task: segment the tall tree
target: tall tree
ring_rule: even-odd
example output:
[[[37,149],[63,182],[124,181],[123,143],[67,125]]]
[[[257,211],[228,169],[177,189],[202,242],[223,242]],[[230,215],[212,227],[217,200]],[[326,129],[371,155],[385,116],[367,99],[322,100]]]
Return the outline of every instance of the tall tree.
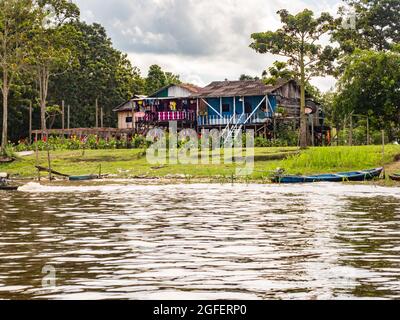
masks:
[[[338,92],[334,100],[334,104],[336,108],[336,112],[342,115],[347,115],[353,112],[371,117],[371,125],[378,129],[386,129],[391,139],[394,138],[400,121],[400,51],[395,50],[394,52],[363,50],[357,49],[354,53],[347,58],[346,64],[347,66],[338,84]]]
[[[1,153],[3,153],[4,149],[8,142],[8,100],[11,88],[23,68],[27,63],[28,56],[30,49],[32,32],[39,22],[38,13],[31,0],[0,0],[0,68],[2,75],[0,82],[3,101],[3,115],[2,128]]]
[[[146,93],[149,95],[166,86],[172,84],[179,84],[181,83],[180,76],[172,73],[170,72],[164,72],[160,66],[156,65],[152,65],[149,69],[148,75],[146,79]]]
[[[260,53],[270,53],[283,56],[289,58],[288,63],[296,74],[300,80],[301,93],[300,114],[300,147],[307,147],[307,120],[305,112],[306,96],[305,90],[307,81],[312,77],[334,72],[333,63],[337,55],[337,50],[329,46],[323,46],[317,43],[321,36],[331,31],[334,26],[334,19],[327,13],[322,13],[320,17],[314,19],[314,13],[307,9],[295,15],[290,14],[287,10],[278,10],[283,26],[275,32],[271,31],[256,33],[250,35],[254,42],[249,46]]]
[[[167,85],[167,80],[165,74],[159,65],[151,65],[149,69],[147,78],[146,79],[146,91],[148,95],[152,94],[163,87]]]
[[[174,74],[170,72],[165,72],[166,84],[166,85],[173,84],[181,84],[180,76],[176,74]]]
[[[340,18],[338,21],[338,26],[333,35],[333,39],[339,42],[342,48],[345,53],[352,53],[356,48],[365,49],[373,49],[381,51],[389,49],[394,42],[400,43],[400,0],[344,0],[346,4],[339,9]],[[353,26],[349,21],[353,19]]]
[[[64,72],[74,64],[78,63],[75,52],[74,44],[78,37],[77,31],[71,22],[75,21],[79,16],[79,8],[68,0],[38,0],[38,6],[41,10],[44,16],[42,24],[37,28],[34,39],[34,45],[32,46],[33,58],[31,62],[34,69],[39,87],[39,98],[41,114],[41,129],[46,131],[46,109],[50,77],[58,73]]]
[[[72,127],[85,127],[95,124],[95,114],[94,107],[96,98],[100,106],[104,109],[104,125],[115,126],[115,115],[112,110],[118,105],[132,97],[133,94],[145,94],[145,80],[141,77],[140,70],[132,65],[127,56],[114,48],[111,40],[107,35],[106,30],[99,24],[90,25],[83,22],[74,22],[74,26],[79,32],[79,39],[76,43],[79,65],[74,66],[63,73],[55,75],[50,83],[49,101],[54,104],[59,104],[61,100],[65,100],[66,105],[70,105],[72,111],[70,122]]]

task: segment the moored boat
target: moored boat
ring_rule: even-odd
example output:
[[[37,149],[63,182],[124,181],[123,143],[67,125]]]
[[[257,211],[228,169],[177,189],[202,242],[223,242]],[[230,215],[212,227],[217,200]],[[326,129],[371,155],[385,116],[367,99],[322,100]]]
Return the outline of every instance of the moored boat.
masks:
[[[12,185],[9,184],[7,178],[4,177],[4,175],[0,175],[0,191],[11,191],[18,190],[18,186]],[[6,176],[8,176],[7,174]]]
[[[6,185],[0,185],[0,191],[14,191],[18,190],[19,187],[18,186]]]
[[[389,176],[391,180],[396,181],[400,181],[400,174],[393,174]]]
[[[69,176],[69,181],[83,181],[99,179],[99,176],[97,175],[84,175],[82,176]]]
[[[272,178],[272,181],[276,183],[302,183],[325,182],[334,182],[357,181],[363,181],[372,180],[379,177],[383,173],[383,168],[375,168],[377,169],[359,171],[351,172],[345,172],[333,174],[325,174],[305,176],[297,175],[278,175]]]

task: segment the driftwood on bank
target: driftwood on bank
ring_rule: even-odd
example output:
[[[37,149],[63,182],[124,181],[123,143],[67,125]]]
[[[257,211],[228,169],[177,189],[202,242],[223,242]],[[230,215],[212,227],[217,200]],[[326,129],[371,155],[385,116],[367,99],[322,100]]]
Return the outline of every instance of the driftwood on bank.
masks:
[[[60,173],[51,169],[40,166],[35,166],[39,171],[44,172],[50,173],[58,176],[64,177],[68,177],[70,176],[62,173]]]

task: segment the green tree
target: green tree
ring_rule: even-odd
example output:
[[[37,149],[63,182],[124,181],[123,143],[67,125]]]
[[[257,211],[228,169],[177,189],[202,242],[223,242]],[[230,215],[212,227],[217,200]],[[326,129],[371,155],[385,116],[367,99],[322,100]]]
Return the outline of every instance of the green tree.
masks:
[[[377,129],[385,129],[392,140],[397,135],[398,125],[400,122],[400,51],[391,52],[364,50],[357,49],[346,61],[347,66],[338,84],[338,92],[334,100],[336,112],[343,116],[352,113],[371,116],[371,125]]]
[[[166,84],[166,85],[173,84],[181,84],[180,76],[172,73],[170,72],[165,72]]]
[[[0,82],[3,104],[2,112],[3,114],[2,128],[1,151],[2,154],[8,142],[8,102],[10,91],[13,85],[18,78],[23,69],[27,64],[30,50],[32,31],[40,21],[38,12],[34,6],[31,0],[0,0],[0,68],[2,75]]]
[[[347,6],[342,6],[339,10],[340,17],[337,22],[338,26],[333,35],[333,39],[339,42],[342,48],[345,53],[352,53],[356,48],[365,49],[374,49],[380,51],[390,49],[393,43],[400,42],[400,1],[396,0],[344,0]],[[354,25],[350,24],[352,18]]]
[[[160,66],[156,65],[152,65],[149,69],[147,77],[145,81],[146,91],[146,95],[150,95],[154,93],[160,89],[168,85],[173,84],[181,84],[180,76],[169,72],[164,72]]]
[[[274,85],[278,82],[277,81],[282,79],[285,80],[295,79],[296,77],[296,73],[292,70],[288,68],[288,64],[286,62],[276,61],[275,61],[271,67],[264,71],[262,75],[263,79],[266,84]]]
[[[46,108],[50,78],[58,73],[63,73],[69,68],[78,63],[75,51],[74,44],[78,38],[77,30],[71,22],[79,18],[79,10],[76,5],[67,0],[39,0],[38,5],[43,14],[43,23],[36,29],[32,49],[32,58],[31,63],[37,79],[39,90],[39,99],[41,114],[41,129],[46,131]]]
[[[149,69],[148,75],[146,79],[146,92],[148,95],[152,94],[163,87],[167,85],[167,80],[165,74],[159,65],[151,65]]]
[[[240,81],[250,81],[259,80],[259,77],[254,77],[249,75],[244,74],[240,75],[239,80]]]
[[[71,127],[87,127],[95,124],[95,100],[98,99],[99,105],[104,111],[104,125],[115,126],[115,115],[112,110],[121,103],[132,97],[133,94],[145,94],[145,80],[141,77],[140,70],[132,65],[126,55],[115,49],[104,28],[99,24],[90,25],[83,22],[74,22],[74,26],[79,32],[80,37],[76,44],[77,56],[79,61],[79,65],[74,66],[63,73],[55,75],[50,83],[50,93],[49,100],[54,104],[60,104],[60,100],[65,100],[66,105],[71,105]]]
[[[254,42],[249,46],[260,53],[270,53],[283,56],[288,58],[288,65],[290,65],[300,81],[301,93],[300,114],[300,147],[307,147],[307,120],[305,112],[306,96],[306,83],[311,77],[323,75],[334,71],[333,62],[337,55],[337,50],[329,46],[323,46],[317,43],[321,36],[331,31],[334,26],[334,19],[327,13],[322,13],[320,17],[314,19],[314,13],[307,9],[295,15],[290,14],[287,10],[278,10],[283,26],[275,32],[271,31],[256,33],[250,35]]]

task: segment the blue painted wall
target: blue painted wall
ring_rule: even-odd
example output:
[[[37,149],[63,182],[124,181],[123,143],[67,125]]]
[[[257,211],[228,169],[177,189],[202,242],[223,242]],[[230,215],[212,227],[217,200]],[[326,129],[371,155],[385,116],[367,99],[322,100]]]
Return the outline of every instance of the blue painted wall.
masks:
[[[250,97],[245,97],[245,104],[249,103],[251,106],[251,110],[254,111],[255,109],[265,96],[252,96]],[[223,116],[232,116],[233,114],[234,105],[233,101],[233,97],[228,98],[223,98],[222,101],[223,104],[229,104],[229,112],[223,112]],[[220,112],[220,98],[209,98],[205,100],[216,110]],[[240,97],[236,97],[236,114],[239,115],[243,113],[243,103],[240,99]],[[272,107],[275,112],[276,109],[276,97],[272,96],[268,96],[271,103]],[[217,114],[212,108],[208,107],[208,116],[217,116]]]

